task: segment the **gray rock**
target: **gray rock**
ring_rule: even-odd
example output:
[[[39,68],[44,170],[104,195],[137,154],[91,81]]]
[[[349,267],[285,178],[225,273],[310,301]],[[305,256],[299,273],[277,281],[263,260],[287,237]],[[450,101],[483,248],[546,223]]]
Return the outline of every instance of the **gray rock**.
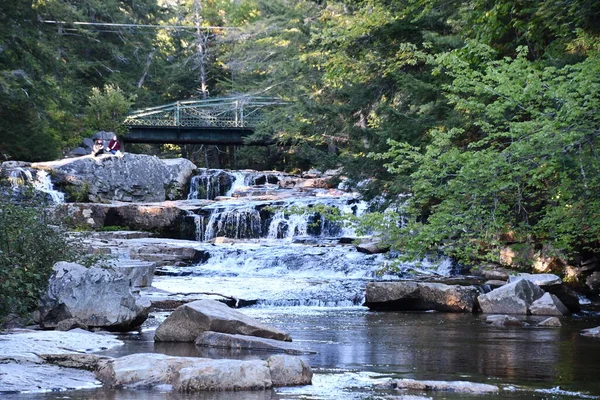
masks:
[[[129,279],[130,279],[132,286],[137,287],[148,287],[152,285],[154,274],[157,266],[155,262],[132,260],[122,260],[122,259],[112,263],[109,263],[110,267],[117,271]]]
[[[540,327],[558,327],[562,326],[562,325],[560,321],[557,317],[549,317],[549,318],[542,320],[544,321],[539,322],[537,326]]]
[[[545,293],[544,295],[532,303],[529,309],[532,315],[546,315],[561,316],[570,314],[569,310],[565,307],[563,303],[555,296],[549,293]]]
[[[85,330],[89,330],[89,327],[76,318],[70,318],[63,320],[59,321],[56,325],[55,330],[60,331],[69,331],[73,329],[79,328]]]
[[[78,264],[72,263],[58,262],[54,266],[48,289],[41,297],[39,311],[39,323],[44,327],[56,327],[57,323],[65,319],[76,318],[84,324],[91,328],[95,327],[115,331],[127,331],[139,327],[148,316],[150,303],[132,294],[130,280],[118,272],[99,268],[86,268]]]
[[[514,317],[506,315],[491,315],[486,318],[486,322],[496,327],[521,327],[527,325],[527,324],[520,320]]]
[[[236,335],[207,331],[200,334],[195,341],[196,346],[233,349],[238,350],[253,350],[258,351],[281,352],[289,354],[308,354],[313,352],[301,349],[293,343],[276,340],[243,335]]]
[[[91,354],[41,354],[40,357],[47,363],[66,368],[71,368],[82,369],[90,371],[95,371],[101,362],[107,361],[111,359],[110,357],[102,356]]]
[[[542,288],[545,288],[556,285],[562,285],[562,279],[556,275],[552,274],[537,274],[521,273],[517,275],[511,275],[508,279],[508,283],[512,283],[524,279],[528,280],[532,282]]]
[[[54,392],[77,389],[93,389],[98,387],[98,383],[93,372],[71,368],[65,368],[54,365],[50,365],[30,363],[14,364],[16,363],[0,363],[0,396],[5,393],[26,392]]]
[[[90,201],[95,202],[121,201],[126,202],[157,202],[179,198],[183,198],[186,184],[196,167],[191,161],[184,159],[161,160],[154,156],[127,153],[122,157],[113,156],[109,154],[97,157],[82,157],[49,162],[32,164],[33,168],[49,169],[60,180],[59,184],[66,187],[70,186],[79,191],[85,192]]]
[[[155,341],[192,342],[201,334],[206,331],[246,335],[286,341],[291,341],[290,336],[284,332],[267,326],[248,316],[217,301],[211,300],[198,300],[181,306],[171,313],[167,318],[157,329],[155,335]]]
[[[399,282],[371,282],[367,284],[365,306],[375,310],[434,310],[448,312],[473,312],[476,308],[476,298],[480,292],[478,288],[474,286],[447,285],[439,283],[428,283],[407,281]]]
[[[267,389],[273,386],[269,369],[265,361],[257,360],[211,360],[210,362],[198,363],[182,369],[179,372],[179,381],[178,392],[216,391],[231,390],[235,391],[246,390],[262,390]]]
[[[530,281],[525,279],[521,279],[516,282],[510,283],[505,285],[486,294],[480,295],[478,299],[482,312],[493,314],[527,314],[532,303],[536,300],[543,296],[544,292],[541,288]]]
[[[409,379],[399,379],[394,381],[393,382],[393,386],[398,389],[416,390],[435,391],[449,391],[463,393],[481,394],[498,392],[500,388],[494,385],[461,381],[436,381],[426,380],[420,381]]]
[[[311,384],[313,374],[311,369],[308,365],[302,358],[285,355],[275,355],[267,358],[267,363],[270,370],[272,385],[275,386],[291,386]]]
[[[223,359],[219,360],[191,357],[174,357],[156,353],[148,354],[139,353],[111,360],[100,360],[96,372],[98,379],[110,387],[144,388],[168,385],[180,392],[268,389],[273,386],[287,386],[299,384],[309,384],[313,373],[303,360],[290,356],[273,356],[266,361],[258,360],[237,360]]]
[[[381,241],[377,240],[373,240],[369,241],[363,242],[356,246],[356,251],[367,254],[375,254],[384,253],[390,250],[390,247],[386,245],[383,245]]]
[[[580,333],[582,336],[596,338],[600,338],[600,326],[598,326],[598,327],[586,329],[581,331]]]

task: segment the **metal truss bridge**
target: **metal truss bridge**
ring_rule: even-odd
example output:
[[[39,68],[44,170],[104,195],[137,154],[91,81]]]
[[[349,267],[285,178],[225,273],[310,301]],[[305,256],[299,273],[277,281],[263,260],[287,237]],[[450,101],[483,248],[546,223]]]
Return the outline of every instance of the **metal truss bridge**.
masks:
[[[268,107],[284,104],[279,99],[267,97],[256,97],[243,96],[239,97],[229,97],[200,100],[179,101],[174,103],[134,111],[127,116],[124,123],[128,128],[128,133],[122,138],[125,143],[160,143],[183,144],[206,144],[239,145],[243,144],[264,145],[269,143],[249,143],[243,138],[252,134],[257,126],[263,119],[263,110]]]

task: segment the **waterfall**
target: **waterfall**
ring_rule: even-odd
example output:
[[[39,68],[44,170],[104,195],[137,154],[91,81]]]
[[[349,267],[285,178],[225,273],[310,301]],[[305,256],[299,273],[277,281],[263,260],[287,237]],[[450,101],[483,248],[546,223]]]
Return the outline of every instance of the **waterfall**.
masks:
[[[64,203],[65,199],[64,193],[54,190],[50,176],[45,170],[37,170],[34,178],[30,170],[18,167],[11,170],[10,169],[8,178],[14,193],[18,193],[22,188],[30,184],[36,191],[44,193],[55,204]]]
[[[252,207],[244,207],[220,211],[216,211],[212,213],[207,224],[204,236],[204,240],[209,240],[219,236],[223,236],[236,239],[245,239],[260,238],[262,234],[261,221],[261,217],[259,211]]]
[[[38,170],[36,175],[36,179],[33,181],[33,185],[37,190],[47,194],[50,196],[54,204],[64,203],[65,199],[64,193],[54,190],[49,174],[43,170]]]
[[[192,177],[190,183],[190,190],[188,196],[188,200],[195,199],[203,199],[212,200],[219,196],[226,195],[231,184],[231,175],[222,170],[217,170],[199,169],[200,173],[197,175]]]
[[[227,192],[225,196],[231,197],[235,192],[243,188],[247,187],[246,179],[247,175],[247,173],[236,171],[230,172],[230,176],[232,176],[233,180],[231,187]]]

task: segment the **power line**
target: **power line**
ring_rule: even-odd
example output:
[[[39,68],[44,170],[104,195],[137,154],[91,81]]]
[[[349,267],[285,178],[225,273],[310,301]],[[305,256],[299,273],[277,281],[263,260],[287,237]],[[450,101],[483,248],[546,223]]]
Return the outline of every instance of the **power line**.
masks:
[[[197,28],[195,26],[175,25],[163,25],[141,24],[127,24],[113,23],[91,22],[81,22],[77,21],[75,22],[59,21],[49,20],[41,21],[48,24],[61,25],[90,26],[118,27],[127,28],[141,28],[164,29],[185,30],[189,29],[194,30]],[[230,30],[241,29],[236,27],[212,26],[202,26],[201,29],[210,30]]]

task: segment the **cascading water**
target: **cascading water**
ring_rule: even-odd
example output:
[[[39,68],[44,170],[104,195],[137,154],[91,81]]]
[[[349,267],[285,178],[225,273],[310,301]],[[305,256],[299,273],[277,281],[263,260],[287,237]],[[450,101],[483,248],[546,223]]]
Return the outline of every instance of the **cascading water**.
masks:
[[[11,184],[14,193],[17,193],[29,184],[37,191],[45,194],[53,204],[57,204],[64,203],[65,199],[64,193],[54,190],[49,174],[43,170],[37,170],[34,176],[30,170],[18,167],[9,171],[8,179]]]
[[[449,274],[450,262],[435,263],[427,260],[411,263],[398,262],[393,253],[381,254],[366,254],[359,252],[355,246],[340,243],[342,238],[348,239],[357,238],[353,228],[328,219],[328,210],[336,210],[341,214],[360,216],[369,206],[355,194],[334,189],[298,188],[284,188],[274,184],[275,174],[252,171],[219,171],[229,175],[233,183],[228,192],[236,197],[225,197],[201,207],[195,217],[198,242],[195,248],[208,256],[200,264],[190,267],[162,267],[153,284],[157,288],[171,292],[186,293],[198,292],[198,288],[210,288],[211,292],[227,294],[260,306],[358,306],[362,304],[366,282],[377,279],[397,279],[404,273],[416,271],[422,273]],[[381,276],[380,271],[391,265],[400,272]],[[270,194],[264,195],[266,186]],[[251,186],[252,181],[260,184]]]

